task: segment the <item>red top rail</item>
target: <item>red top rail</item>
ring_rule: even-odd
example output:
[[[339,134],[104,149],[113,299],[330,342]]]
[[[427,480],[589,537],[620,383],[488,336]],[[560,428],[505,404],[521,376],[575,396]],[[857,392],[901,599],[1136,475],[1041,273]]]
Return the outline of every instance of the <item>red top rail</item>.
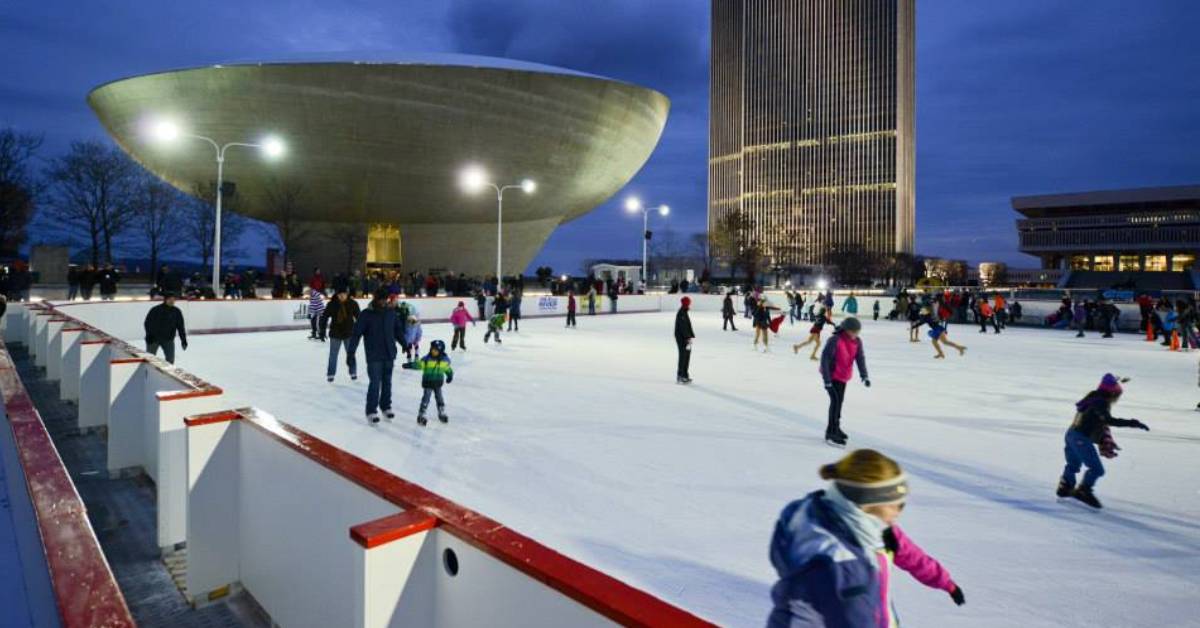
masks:
[[[388,536],[434,526],[429,518],[436,519],[437,524],[455,536],[614,621],[627,626],[713,626],[710,622],[557,552],[489,518],[415,484],[398,477],[352,454],[253,407],[192,417],[186,420],[189,427],[240,419],[288,447],[373,493],[405,509],[408,515],[391,522],[386,518],[352,528],[351,536],[361,544],[386,542]]]
[[[70,628],[113,627],[136,626],[88,519],[86,509],[62,461],[40,416],[22,384],[6,346],[0,340],[0,385],[7,415],[37,521],[60,618],[64,626]]]

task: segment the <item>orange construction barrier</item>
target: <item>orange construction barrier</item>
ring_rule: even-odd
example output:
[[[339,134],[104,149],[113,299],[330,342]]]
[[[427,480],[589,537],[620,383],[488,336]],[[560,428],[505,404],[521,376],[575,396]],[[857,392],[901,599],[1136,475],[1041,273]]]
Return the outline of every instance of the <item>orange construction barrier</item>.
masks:
[[[1180,351],[1180,338],[1178,330],[1173,330],[1170,341],[1170,351]]]
[[[1146,330],[1146,336],[1145,340],[1151,342],[1155,341],[1156,337],[1154,333],[1154,329],[1152,321],[1147,321]]]

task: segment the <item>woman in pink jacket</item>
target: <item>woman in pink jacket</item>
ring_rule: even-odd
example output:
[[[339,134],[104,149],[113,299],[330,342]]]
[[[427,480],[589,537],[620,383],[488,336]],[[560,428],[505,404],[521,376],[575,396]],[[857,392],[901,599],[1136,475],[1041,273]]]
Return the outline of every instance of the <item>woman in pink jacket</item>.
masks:
[[[465,351],[465,330],[467,322],[475,323],[465,306],[464,302],[459,301],[450,318],[453,328],[453,332],[451,348],[452,350],[458,347]]]

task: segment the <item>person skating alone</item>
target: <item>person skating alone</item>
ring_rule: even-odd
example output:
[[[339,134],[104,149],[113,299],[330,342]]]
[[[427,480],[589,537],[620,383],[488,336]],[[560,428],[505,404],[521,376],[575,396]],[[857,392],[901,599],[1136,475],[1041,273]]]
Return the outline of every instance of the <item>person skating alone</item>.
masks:
[[[737,331],[734,319],[736,312],[732,299],[733,291],[726,293],[722,306],[723,331],[732,328],[733,331]]]
[[[796,353],[802,348],[810,344],[814,344],[810,357],[811,360],[818,361],[817,353],[821,345],[821,336],[824,326],[831,322],[829,316],[827,308],[822,307],[819,314],[814,316],[814,324],[810,327],[809,336],[804,342],[793,345],[793,352]]]
[[[874,301],[872,311],[873,309],[873,320],[878,322],[880,311],[880,303],[878,299]]]
[[[680,301],[680,307],[677,313],[675,322],[674,333],[678,353],[677,374],[677,383],[688,384],[692,382],[689,372],[691,353],[694,340],[694,334],[689,314],[691,299],[685,296]]]
[[[365,350],[369,383],[366,396],[366,420],[373,425],[379,422],[378,410],[382,410],[388,419],[395,417],[391,407],[391,388],[394,363],[398,353],[397,345],[402,344],[405,338],[405,323],[394,308],[388,305],[390,293],[387,288],[380,288],[374,295],[370,306],[359,315],[347,350],[350,354],[354,354],[361,339]]]
[[[316,340],[325,341],[325,331],[322,321],[322,315],[325,308],[324,295],[317,289],[309,288],[308,316],[311,329],[309,339]]]
[[[350,298],[346,286],[341,286],[323,312],[319,328],[328,330],[329,348],[327,367],[327,382],[333,382],[335,377],[339,350],[346,346],[346,364],[351,380],[357,380],[357,363],[355,354],[349,350],[349,341],[353,334],[355,324],[360,314],[360,308],[357,302]]]
[[[489,341],[493,334],[497,345],[502,344],[500,335],[505,323],[506,315],[501,312],[495,312],[488,321],[488,328],[485,334],[484,341],[486,345]]]
[[[454,374],[449,356],[445,354],[445,346],[443,340],[433,340],[430,345],[429,353],[418,361],[404,365],[404,368],[420,369],[422,374],[421,384],[423,391],[416,423],[424,427],[427,423],[425,415],[432,395],[436,399],[438,418],[443,423],[448,423],[448,416],[445,411],[445,403],[442,391],[443,384],[452,384]]]
[[[145,341],[147,347],[146,351],[152,355],[156,355],[159,348],[163,349],[163,355],[167,362],[173,364],[175,360],[174,341],[177,333],[180,339],[181,348],[186,351],[188,345],[183,314],[179,308],[175,306],[176,296],[169,293],[164,295],[163,302],[149,309],[144,320]]]
[[[930,328],[927,333],[936,352],[935,359],[944,359],[945,355],[941,347],[942,344],[955,348],[958,352],[960,356],[964,355],[967,348],[965,346],[957,344],[949,340],[948,336],[948,332],[942,321],[933,315],[930,309],[927,307],[921,311],[921,317],[916,323],[912,325],[912,329],[916,330],[922,325],[928,325]]]
[[[512,293],[509,305],[509,314],[507,331],[512,332],[519,332],[519,321],[521,318],[521,305],[523,298],[523,293],[521,289],[515,289]]]
[[[820,469],[819,476],[831,484],[785,506],[777,522],[768,552],[779,579],[771,591],[773,606],[767,622],[768,628],[884,628],[897,625],[891,598],[891,565],[901,568],[927,587],[944,591],[958,607],[966,603],[963,590],[939,562],[927,554],[897,524],[909,494],[907,479],[897,462],[874,450],[858,450]]]
[[[849,317],[835,330],[822,353],[820,363],[820,371],[826,391],[830,398],[825,438],[827,442],[841,446],[845,445],[848,437],[840,427],[841,414],[846,392],[846,386],[852,377],[856,366],[862,383],[869,388],[871,384],[868,375],[862,341],[859,335],[861,331],[861,323],[856,317]]]
[[[573,328],[577,327],[576,320],[576,312],[577,304],[574,290],[568,290],[568,299],[566,321],[566,327]]]
[[[460,300],[450,316],[450,320],[453,330],[451,349],[460,348],[466,352],[465,341],[465,333],[467,321],[474,326],[476,323],[467,310],[465,303]]]
[[[1077,300],[1074,305],[1071,316],[1071,324],[1077,331],[1076,337],[1081,338],[1085,337],[1084,330],[1087,318],[1087,313],[1085,305],[1082,300]]]
[[[1097,389],[1090,392],[1076,404],[1076,414],[1065,436],[1064,454],[1066,462],[1056,493],[1058,497],[1072,497],[1096,509],[1103,507],[1093,492],[1096,481],[1106,473],[1099,456],[1116,457],[1118,448],[1112,438],[1109,427],[1129,427],[1149,431],[1149,427],[1139,420],[1115,418],[1111,414],[1111,406],[1118,401],[1123,392],[1121,383],[1129,381],[1110,374],[1104,375]],[[1088,467],[1081,481],[1076,487],[1076,477],[1082,466]]]

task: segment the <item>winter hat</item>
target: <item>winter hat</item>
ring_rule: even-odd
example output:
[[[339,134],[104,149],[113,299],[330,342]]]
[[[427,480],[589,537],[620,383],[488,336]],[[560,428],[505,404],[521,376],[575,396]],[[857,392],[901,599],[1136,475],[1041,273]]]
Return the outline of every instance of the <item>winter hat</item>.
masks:
[[[1106,373],[1103,377],[1098,387],[1098,390],[1113,395],[1120,395],[1123,391],[1119,378],[1110,373]]]
[[[861,322],[855,317],[849,317],[845,319],[840,327],[842,330],[854,332],[859,332],[861,329]]]
[[[465,307],[463,301],[459,301],[457,304],[457,307]]]
[[[834,482],[839,492],[849,500],[860,506],[901,504],[908,498],[907,477],[896,462],[875,450],[867,449],[859,449],[851,452],[835,463],[825,465],[820,468],[820,477]]]
[[[685,296],[681,298],[681,305],[685,308],[690,307],[691,300],[690,298]]]

